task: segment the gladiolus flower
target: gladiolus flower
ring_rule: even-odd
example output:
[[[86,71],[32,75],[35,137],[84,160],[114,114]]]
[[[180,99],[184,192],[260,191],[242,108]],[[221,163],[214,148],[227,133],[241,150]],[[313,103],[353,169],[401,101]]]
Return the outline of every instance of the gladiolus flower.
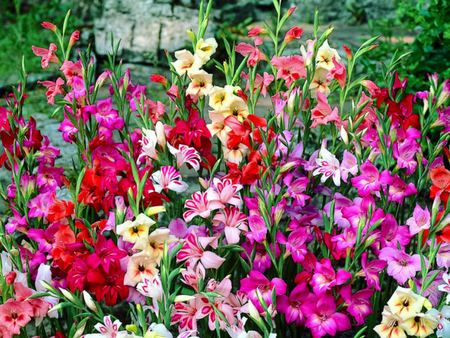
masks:
[[[49,63],[51,62],[58,63],[58,59],[54,52],[58,49],[57,48],[55,44],[51,43],[49,47],[49,49],[40,48],[38,47],[32,46],[33,53],[37,56],[42,57],[42,59],[41,64],[43,69],[45,69],[49,68]]]
[[[69,47],[73,47],[74,44],[79,40],[80,36],[80,32],[77,30],[76,30],[71,34],[69,42]]]
[[[303,33],[303,29],[302,28],[294,27],[287,32],[284,39],[284,43],[287,44],[294,40],[295,39],[300,39]]]
[[[141,240],[143,239],[146,240],[148,239],[148,232],[150,228],[155,222],[144,214],[139,214],[134,221],[127,221],[124,223],[117,226],[116,230],[117,234],[121,235],[123,236],[123,240],[128,242],[135,243],[138,239]]]

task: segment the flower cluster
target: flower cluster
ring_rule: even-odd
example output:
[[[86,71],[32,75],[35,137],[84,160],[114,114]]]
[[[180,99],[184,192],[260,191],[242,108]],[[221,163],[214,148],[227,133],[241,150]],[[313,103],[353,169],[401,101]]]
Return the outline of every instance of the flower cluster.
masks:
[[[411,94],[407,78],[400,79],[396,70],[404,56],[395,55],[389,66],[382,64],[384,84],[357,77],[357,60],[377,46],[371,38],[357,50],[332,48],[332,27],[319,34],[317,17],[313,37],[301,44],[302,28],[284,28],[295,7],[285,12],[276,0],[277,24],[250,29],[247,42],[232,46],[224,39],[227,60],[212,59],[219,45],[215,39],[206,36],[212,1],[200,10],[198,32],[188,31],[193,50],[184,49],[167,56],[172,78],[156,74],[150,77],[165,93],[156,101],[144,85],[133,83],[131,72],[115,62],[119,45],[110,54],[107,68],[99,74],[89,48],[73,59],[70,53],[80,34],[77,30],[70,37],[50,22],[42,25],[56,35],[59,46],[32,47],[45,69],[51,66],[62,73],[53,81],[42,81],[48,103],[58,109],[61,138],[78,152],[71,168],[58,165],[63,152],[52,145],[32,117],[25,118],[27,72],[22,68],[21,82],[6,99],[7,107],[0,107],[0,135],[3,148],[0,166],[12,179],[5,189],[0,184],[0,195],[7,205],[6,217],[0,221],[1,262],[0,337],[27,336],[31,331],[42,337],[73,338],[189,338],[227,335],[233,338],[297,337],[305,333],[317,338],[353,331],[356,337],[450,336],[450,221],[450,152],[448,148],[449,80],[442,81],[437,74],[431,75],[429,90]],[[298,54],[288,55],[286,47],[298,44]],[[214,62],[222,76],[206,72]],[[262,109],[263,101],[271,105]]]

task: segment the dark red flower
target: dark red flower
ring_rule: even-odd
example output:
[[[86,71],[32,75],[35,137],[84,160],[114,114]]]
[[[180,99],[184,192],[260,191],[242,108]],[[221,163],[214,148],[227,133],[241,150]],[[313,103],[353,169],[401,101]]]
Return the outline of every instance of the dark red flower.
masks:
[[[108,241],[103,235],[97,235],[97,242],[94,244],[95,252],[89,256],[89,261],[93,268],[96,268],[100,265],[102,269],[106,272],[108,272],[111,264],[120,264],[120,259],[126,257],[127,253],[119,249],[110,238]]]

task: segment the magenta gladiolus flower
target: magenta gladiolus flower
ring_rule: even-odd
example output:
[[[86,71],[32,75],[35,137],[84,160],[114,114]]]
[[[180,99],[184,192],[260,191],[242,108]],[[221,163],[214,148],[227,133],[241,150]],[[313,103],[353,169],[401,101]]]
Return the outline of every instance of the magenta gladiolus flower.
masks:
[[[402,250],[397,250],[390,247],[386,247],[380,251],[379,258],[384,260],[388,262],[388,266],[387,273],[391,276],[402,286],[407,280],[415,276],[416,272],[421,270],[421,260],[418,254],[411,256],[407,254]],[[424,258],[427,265],[427,258]]]
[[[409,140],[401,144],[396,143],[396,147],[394,145],[393,156],[397,161],[397,165],[401,168],[407,168],[407,175],[412,175],[417,166],[417,162],[414,159],[415,154],[421,147],[414,141]]]
[[[348,281],[347,280],[352,278],[352,273],[348,272],[343,269],[339,269],[337,274],[331,265],[331,260],[327,258],[323,264],[317,262],[315,268],[315,272],[310,283],[313,288],[314,293],[319,296],[323,295],[327,290],[331,290],[335,285],[341,285]]]
[[[361,169],[362,175],[352,178],[351,181],[353,187],[357,188],[360,196],[363,197],[370,195],[373,192],[380,191],[381,187],[380,178],[380,174],[377,168],[373,164],[367,161],[361,165]]]
[[[241,258],[248,260],[248,257],[252,256],[253,249],[255,248],[255,256],[252,262],[252,269],[263,273],[269,268],[270,268],[272,263],[269,255],[264,245],[259,243],[252,244],[248,241],[241,244],[242,248],[247,252],[241,252]],[[279,246],[276,243],[275,248],[275,257],[278,258],[280,254]],[[271,250],[273,250],[273,244],[270,244]]]
[[[311,329],[312,336],[316,338],[320,338],[328,334],[334,336],[337,331],[343,331],[351,329],[351,323],[348,317],[344,314],[336,311],[336,304],[333,296],[329,293],[326,293],[319,297],[317,303],[313,302],[309,302],[304,305],[302,309],[307,316],[307,320],[305,326]]]
[[[403,201],[406,196],[416,195],[417,194],[417,190],[413,183],[406,184],[405,182],[396,175],[396,176],[393,181],[389,187],[389,196],[391,200],[392,201],[400,203],[398,204],[403,204]]]
[[[431,224],[430,223],[431,217],[430,213],[427,208],[423,209],[421,208],[419,204],[416,204],[413,214],[413,217],[409,218],[406,222],[407,225],[409,225],[411,235],[414,235],[425,229],[429,229]]]
[[[276,240],[278,243],[286,245],[286,251],[285,258],[289,254],[291,254],[293,259],[295,263],[301,263],[304,259],[307,252],[307,248],[305,243],[308,237],[308,234],[306,228],[299,228],[288,235],[288,239],[279,231],[276,236]]]
[[[384,220],[381,224],[381,239],[382,247],[388,247],[397,248],[399,242],[402,248],[403,248],[410,243],[411,235],[407,226],[398,226],[397,221],[392,214],[387,214]]]
[[[376,290],[380,290],[379,279],[379,275],[380,271],[386,268],[387,262],[383,260],[374,260],[368,263],[367,264],[367,259],[368,253],[364,252],[361,257],[362,270],[357,273],[356,276],[365,276],[367,283],[368,288],[374,286]]]
[[[86,106],[84,111],[87,111],[94,115],[95,115],[97,121],[99,125],[111,130],[118,129],[122,129],[124,125],[123,119],[118,115],[118,111],[113,109],[112,98],[107,99],[98,101],[96,106]]]
[[[303,193],[307,188],[310,181],[307,177],[303,177],[299,178],[294,181],[292,181],[293,176],[291,175],[285,177],[284,182],[288,187],[287,194],[288,192],[289,196],[296,199],[300,206],[305,206],[307,200],[311,198],[311,197]]]
[[[274,288],[276,296],[280,296],[286,294],[287,285],[282,279],[278,278],[273,278],[270,282],[262,273],[253,270],[249,272],[249,277],[245,278],[240,281],[241,285],[240,291],[245,293],[259,311],[260,312],[264,312],[264,310],[258,299],[256,291],[259,290],[262,298],[269,307],[272,303],[271,295]]]
[[[55,240],[54,237],[55,233],[59,231],[59,223],[56,222],[52,224],[45,230],[41,229],[37,229],[31,228],[28,232],[28,237],[36,241],[39,245],[39,251],[45,253],[49,252],[52,248]]]
[[[284,313],[286,318],[286,322],[290,324],[294,322],[297,327],[304,325],[306,321],[306,316],[302,309],[303,305],[307,302],[316,302],[317,296],[311,293],[310,292],[306,283],[303,283],[296,286],[292,291],[289,296],[283,295],[277,298],[277,308],[280,313]]]
[[[53,191],[58,187],[61,187],[62,183],[61,176],[63,174],[64,168],[49,167],[41,163],[38,168],[37,183],[39,187],[39,192],[42,193]]]
[[[264,220],[261,216],[257,215],[253,215],[248,218],[249,226],[251,231],[247,232],[246,236],[250,242],[250,243],[254,244],[254,241],[259,242],[263,242],[267,233],[267,225],[266,225]]]
[[[28,202],[27,205],[30,208],[28,216],[31,218],[40,217],[46,217],[48,214],[49,208],[53,203],[53,201],[52,192],[48,192],[46,193],[41,193],[39,194]]]
[[[361,290],[352,295],[351,285],[346,285],[341,288],[340,294],[348,305],[347,312],[353,316],[357,322],[356,325],[362,325],[364,322],[364,320],[368,315],[373,314],[372,306],[370,301],[370,297],[374,294],[375,290],[365,289]]]

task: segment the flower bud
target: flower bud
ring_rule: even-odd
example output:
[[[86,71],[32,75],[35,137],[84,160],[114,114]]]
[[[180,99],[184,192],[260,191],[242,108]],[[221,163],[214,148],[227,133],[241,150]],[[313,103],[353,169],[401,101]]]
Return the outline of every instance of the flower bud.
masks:
[[[161,213],[166,212],[166,208],[163,206],[154,206],[156,207],[151,207],[147,209],[147,213],[146,211],[147,216],[150,216]]]
[[[191,41],[194,42],[195,40],[195,33],[193,31],[189,30],[187,30],[187,33]]]
[[[137,333],[137,326],[133,324],[129,324],[131,325],[126,325],[126,330],[134,333]]]
[[[98,310],[90,294],[84,290],[83,289],[83,294],[84,300],[88,308],[95,312],[98,312]]]
[[[346,146],[347,146],[349,142],[348,138],[348,134],[344,127],[345,126],[341,126],[340,131],[342,140]]]
[[[353,55],[351,50],[345,45],[343,45],[343,47],[346,53],[347,57],[349,61],[352,59]]]
[[[65,289],[61,288],[58,290],[69,300],[73,302],[75,302],[75,299],[71,293]]]
[[[164,76],[156,74],[153,74],[150,78],[151,81],[155,83],[160,83],[166,87],[167,89],[168,84],[168,80]]]
[[[249,300],[248,304],[249,314],[255,321],[262,324],[263,322],[258,310],[257,309],[251,300]]]
[[[13,285],[13,284],[15,280],[17,275],[15,271],[10,271],[5,277],[5,279],[8,285]]]
[[[13,256],[18,257],[20,254],[19,250],[18,250],[14,248],[13,247],[10,251],[10,252]]]
[[[286,18],[289,18],[296,9],[297,7],[295,6],[293,7],[291,7],[286,14]]]
[[[82,324],[77,330],[74,334],[73,338],[80,338],[84,332],[87,322],[88,321],[84,321],[84,323],[82,323]]]
[[[43,22],[41,25],[46,29],[48,29],[54,32],[55,33],[56,33],[56,29],[57,29],[55,25],[51,23],[47,22]]]
[[[188,301],[196,299],[195,298],[195,296],[183,295],[179,295],[175,297],[174,302],[184,302]]]
[[[78,41],[80,36],[80,32],[77,30],[73,32],[70,37],[69,43],[69,47],[71,47]]]

